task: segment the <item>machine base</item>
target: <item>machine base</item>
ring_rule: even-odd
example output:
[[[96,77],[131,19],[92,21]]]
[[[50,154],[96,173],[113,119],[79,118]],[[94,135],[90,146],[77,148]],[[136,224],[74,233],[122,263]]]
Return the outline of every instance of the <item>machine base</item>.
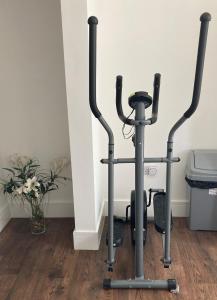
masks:
[[[139,279],[131,280],[132,279],[126,280],[118,280],[104,279],[103,284],[103,288],[106,289],[139,289],[165,289],[173,293],[178,293],[179,291],[179,287],[175,279],[161,280],[143,280]]]

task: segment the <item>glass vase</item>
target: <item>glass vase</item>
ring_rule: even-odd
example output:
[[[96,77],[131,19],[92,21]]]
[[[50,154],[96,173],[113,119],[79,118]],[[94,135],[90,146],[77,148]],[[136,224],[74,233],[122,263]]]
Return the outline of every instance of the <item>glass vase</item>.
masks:
[[[31,208],[31,221],[30,219],[31,225],[31,230],[32,234],[36,235],[43,234],[46,232],[46,227],[44,214],[43,201],[32,201]]]

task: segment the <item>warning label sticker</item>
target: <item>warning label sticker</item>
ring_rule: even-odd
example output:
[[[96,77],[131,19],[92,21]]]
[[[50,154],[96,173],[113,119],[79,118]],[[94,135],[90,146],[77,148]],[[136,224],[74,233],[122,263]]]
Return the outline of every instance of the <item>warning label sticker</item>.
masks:
[[[209,195],[217,195],[217,188],[212,188],[214,189],[209,189]]]

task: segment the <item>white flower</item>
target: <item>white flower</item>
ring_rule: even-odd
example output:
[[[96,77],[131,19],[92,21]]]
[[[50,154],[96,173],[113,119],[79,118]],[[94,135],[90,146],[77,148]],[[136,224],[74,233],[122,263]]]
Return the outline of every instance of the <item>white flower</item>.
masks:
[[[39,181],[38,183],[37,181],[37,177],[35,176],[32,178],[28,178],[25,184],[24,185],[23,191],[24,193],[28,193],[32,191],[37,192],[38,192],[37,186],[38,188],[40,185]]]
[[[38,191],[35,191],[35,197],[38,198],[39,198],[39,194]]]
[[[37,177],[35,176],[32,178],[28,178],[25,184],[16,189],[16,191],[20,196],[23,193],[27,194],[32,191],[34,191],[35,197],[38,198],[39,196],[39,192],[37,187],[41,186],[40,185],[39,181],[38,183],[37,181]]]

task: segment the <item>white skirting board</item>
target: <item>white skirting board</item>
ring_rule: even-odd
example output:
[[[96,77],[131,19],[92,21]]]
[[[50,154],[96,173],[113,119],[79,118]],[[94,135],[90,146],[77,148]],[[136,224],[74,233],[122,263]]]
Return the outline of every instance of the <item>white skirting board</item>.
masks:
[[[104,212],[104,205],[102,205],[101,210],[95,231],[93,230],[86,231],[84,230],[77,230],[75,229],[73,233],[74,249],[77,250],[98,250],[100,245],[101,237],[104,225],[104,219],[105,219],[103,214]]]
[[[74,216],[73,207],[73,202],[58,200],[60,201],[49,201],[45,208],[45,215],[46,217],[57,218],[72,217]],[[22,204],[12,203],[10,203],[10,207],[11,215],[12,218],[26,218],[30,216],[29,210],[27,210],[25,211]]]
[[[11,219],[11,215],[9,207],[10,206],[6,203],[0,210],[0,233],[7,224],[10,220]]]
[[[74,230],[73,235],[74,245],[74,249],[77,250],[98,250],[100,245],[101,237],[102,232],[104,224],[104,216],[102,216],[100,224],[96,231],[84,231]]]
[[[174,217],[187,217],[188,215],[187,211],[188,201],[186,200],[173,200],[172,203],[172,212]],[[118,216],[119,217],[125,217],[126,211],[126,206],[130,204],[130,201],[127,199],[116,199],[114,202],[114,215]],[[152,206],[148,208],[148,217],[152,218],[154,216],[153,212],[153,208]],[[104,210],[104,215],[107,216],[108,212],[108,203],[109,202],[105,201]]]

